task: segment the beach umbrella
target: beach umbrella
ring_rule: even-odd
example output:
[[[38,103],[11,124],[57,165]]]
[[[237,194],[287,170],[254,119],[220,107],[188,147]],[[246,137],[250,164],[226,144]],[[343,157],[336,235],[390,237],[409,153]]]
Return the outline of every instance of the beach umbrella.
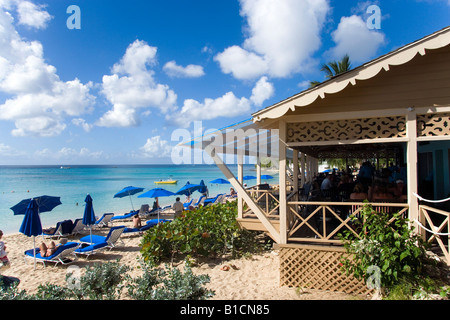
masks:
[[[201,194],[202,192],[202,194],[207,192],[208,191],[207,187],[204,182],[204,180],[201,180],[199,185],[201,186],[198,190]]]
[[[126,187],[114,195],[114,198],[122,198],[128,196],[129,196],[132,207],[133,212],[134,210],[134,208],[131,196],[138,193],[143,191],[144,189],[144,188],[129,186],[127,187]]]
[[[23,214],[24,218],[21,225],[19,231],[29,237],[33,236],[33,243],[34,259],[36,256],[35,247],[35,237],[40,234],[42,234],[42,226],[39,214],[42,212],[47,212],[53,210],[57,206],[61,204],[60,197],[57,197],[44,195],[39,197],[24,199],[14,206],[10,208],[14,213],[14,215],[19,215]],[[36,268],[36,258],[34,264],[34,268]]]
[[[29,204],[31,200],[34,200],[38,208],[38,213],[47,212],[52,210],[57,206],[61,204],[60,197],[58,197],[43,195],[43,196],[32,198],[25,199],[21,201],[17,204],[10,208],[14,213],[14,215],[26,214],[25,213]]]
[[[202,188],[202,186],[198,184],[190,184],[189,181],[186,185],[179,189],[176,193],[177,195],[181,195],[181,194],[189,196],[194,192]]]
[[[244,175],[243,180],[249,180],[256,179],[256,177],[254,176],[245,176]]]
[[[41,221],[39,216],[38,207],[37,203],[32,199],[28,203],[27,209],[25,211],[23,220],[19,230],[20,232],[29,237],[33,236],[33,247],[34,265],[34,269],[36,269],[36,250],[35,237],[40,234],[42,234],[42,226]]]
[[[210,183],[217,184],[229,184],[231,183],[227,180],[220,178],[210,181]]]
[[[269,175],[261,175],[261,179],[265,180],[269,180],[275,178],[273,176]]]
[[[92,244],[92,225],[95,224],[96,220],[94,211],[93,206],[93,200],[92,198],[88,193],[85,199],[86,204],[83,217],[83,221],[82,219],[84,225],[89,226],[90,230],[91,242]]]
[[[174,195],[176,194],[172,192],[162,188],[154,188],[138,196],[138,198],[148,197],[149,198],[156,198],[170,196]],[[159,218],[160,208],[158,208],[158,221],[159,223]]]

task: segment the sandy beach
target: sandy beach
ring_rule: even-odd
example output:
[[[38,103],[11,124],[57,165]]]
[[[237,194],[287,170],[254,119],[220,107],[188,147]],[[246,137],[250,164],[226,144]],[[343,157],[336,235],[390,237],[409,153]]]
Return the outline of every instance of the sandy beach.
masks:
[[[216,292],[212,300],[351,300],[356,298],[347,294],[313,290],[303,290],[299,295],[295,288],[279,287],[279,260],[277,251],[273,250],[261,255],[255,255],[250,258],[232,260],[212,259],[199,259],[193,268],[195,274],[208,274],[211,282],[206,286]],[[20,233],[3,236],[11,264],[10,268],[2,271],[3,275],[16,277],[20,279],[19,289],[23,289],[34,294],[39,284],[49,283],[66,286],[65,278],[68,271],[73,272],[78,266],[83,273],[84,267],[107,261],[116,261],[120,258],[120,263],[128,265],[131,269],[128,274],[134,276],[139,274],[139,264],[141,236],[122,236],[123,244],[111,250],[107,250],[91,256],[87,259],[82,257],[70,265],[58,265],[48,264],[45,268],[42,263],[37,263],[35,271],[32,259],[24,259],[24,251],[33,248],[33,239]],[[93,234],[106,235],[110,228],[95,229]],[[68,241],[77,241],[80,237],[90,233],[88,231],[81,235],[68,237]],[[113,225],[123,225],[130,226],[131,222],[117,222]],[[35,238],[37,246],[42,240],[40,236]],[[222,270],[224,265],[230,266],[228,271]]]

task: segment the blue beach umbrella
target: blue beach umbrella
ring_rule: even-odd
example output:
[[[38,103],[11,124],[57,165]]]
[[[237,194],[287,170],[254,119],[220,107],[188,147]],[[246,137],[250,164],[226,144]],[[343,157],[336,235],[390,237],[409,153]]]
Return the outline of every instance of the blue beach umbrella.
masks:
[[[229,184],[231,183],[227,180],[220,178],[210,181],[210,183],[215,184]]]
[[[42,234],[42,226],[40,218],[39,213],[43,212],[47,212],[53,210],[57,206],[61,204],[60,197],[57,197],[44,195],[39,197],[24,199],[14,206],[10,208],[14,213],[14,215],[24,214],[24,218],[21,225],[19,231],[29,237],[33,236],[33,243],[34,259],[36,256],[35,247],[35,237],[40,234]],[[36,270],[36,258],[33,265]]]
[[[244,175],[243,180],[252,180],[257,178],[254,176],[245,176]]]
[[[35,237],[40,234],[42,234],[42,226],[38,210],[38,206],[35,200],[31,199],[29,202],[24,214],[24,218],[20,227],[19,231],[29,237],[33,236],[33,247],[34,265],[34,269],[36,269],[36,250]]]
[[[138,198],[148,197],[149,198],[154,198],[158,197],[171,196],[176,194],[172,192],[162,188],[154,188],[138,196]]]
[[[29,237],[33,236],[34,237],[38,235],[42,234],[42,226],[36,201],[32,198],[28,203],[27,207],[24,213],[24,218],[20,227],[19,231],[25,235]]]
[[[38,208],[39,213],[51,211],[52,210],[57,206],[61,204],[60,197],[50,196],[44,195],[42,196],[33,198],[33,199],[29,198],[21,201],[17,204],[10,208],[14,213],[14,215],[26,214],[25,213],[25,212],[31,200],[34,200]]]
[[[190,196],[192,193],[202,188],[202,186],[198,184],[190,184],[189,181],[186,185],[179,189],[176,193],[177,195],[181,195],[181,194]]]
[[[201,194],[202,192],[202,194],[207,192],[208,191],[207,187],[204,182],[204,180],[201,180],[199,185],[201,186],[198,190]]]
[[[92,225],[95,224],[96,220],[94,211],[93,206],[93,200],[92,198],[88,193],[85,199],[86,204],[82,221],[84,225],[89,226],[90,230],[91,240],[92,243]]]
[[[261,175],[261,179],[268,180],[275,178],[274,177],[270,175]]]
[[[138,196],[138,198],[148,197],[149,198],[154,198],[170,196],[174,195],[176,194],[172,192],[162,188],[154,188]],[[157,209],[158,213],[158,221],[159,223],[159,218],[160,208]]]
[[[114,198],[122,198],[126,196],[129,196],[132,207],[133,212],[134,210],[132,199],[131,196],[138,193],[143,191],[144,189],[144,188],[129,186],[127,187],[126,187],[114,195]]]

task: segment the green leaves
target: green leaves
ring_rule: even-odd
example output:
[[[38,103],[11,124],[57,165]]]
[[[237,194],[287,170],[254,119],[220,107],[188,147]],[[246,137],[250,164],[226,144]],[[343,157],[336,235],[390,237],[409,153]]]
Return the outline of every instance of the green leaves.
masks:
[[[237,255],[244,250],[255,250],[258,245],[256,239],[255,234],[242,229],[237,222],[237,206],[236,202],[228,202],[225,204],[219,204],[212,206],[203,207],[192,211],[185,211],[183,217],[176,219],[169,223],[160,224],[148,230],[141,241],[142,248],[141,252],[145,261],[153,261],[158,262],[163,258],[167,258],[172,256],[177,253],[190,254],[204,256],[216,256],[225,254],[231,252],[232,255]]]
[[[360,230],[358,239],[347,230],[341,237],[347,252],[350,255],[342,262],[344,270],[348,273],[352,273],[356,278],[366,280],[368,279],[367,271],[370,267],[375,266],[381,269],[380,279],[380,283],[383,288],[390,288],[396,285],[401,278],[410,277],[419,277],[426,257],[425,253],[426,249],[423,240],[413,232],[409,226],[408,219],[404,219],[398,213],[390,214],[375,212],[369,204],[366,204],[362,211],[362,216],[358,219],[354,218],[353,222],[357,230]]]

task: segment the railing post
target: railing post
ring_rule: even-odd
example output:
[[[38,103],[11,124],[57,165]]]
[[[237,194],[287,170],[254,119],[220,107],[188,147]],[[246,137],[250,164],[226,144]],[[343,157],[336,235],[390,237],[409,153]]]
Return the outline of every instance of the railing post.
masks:
[[[287,134],[286,129],[286,123],[284,120],[280,120],[279,123],[279,198],[280,228],[280,244],[287,244],[287,212],[286,189],[286,138]]]

